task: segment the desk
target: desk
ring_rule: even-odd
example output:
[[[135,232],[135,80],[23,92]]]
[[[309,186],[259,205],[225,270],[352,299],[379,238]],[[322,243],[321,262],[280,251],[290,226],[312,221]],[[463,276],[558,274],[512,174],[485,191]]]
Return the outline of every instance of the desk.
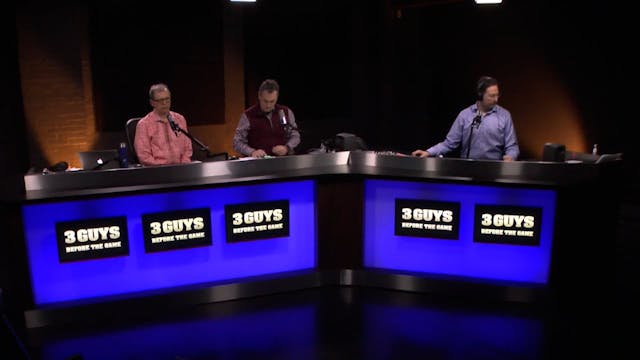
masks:
[[[604,244],[600,250],[604,257],[611,248],[603,237],[613,237],[612,230],[614,200],[601,193],[616,165],[566,164],[539,162],[511,162],[429,158],[423,159],[377,154],[373,152],[342,152],[244,161],[230,161],[141,168],[25,176],[25,199],[22,209],[33,302],[26,315],[33,315],[33,325],[46,321],[39,317],[43,309],[54,307],[70,308],[87,301],[102,302],[122,298],[175,292],[189,286],[210,287],[254,282],[254,276],[271,275],[271,279],[285,279],[300,270],[305,272],[295,286],[350,285],[370,285],[420,291],[424,287],[406,284],[406,276],[418,281],[444,278],[449,282],[471,282],[527,288],[547,288],[573,279],[584,264],[574,257],[592,256],[594,243]],[[61,238],[55,227],[69,223],[113,218],[122,220],[121,232],[128,238],[128,251],[84,260],[60,261]],[[230,243],[225,206],[265,204],[286,200],[289,211],[289,232],[286,236]],[[183,212],[202,211],[210,217],[211,241],[191,246],[150,251],[145,243],[144,215],[153,214],[172,220],[190,217]],[[416,209],[443,210],[437,206],[457,206],[455,239],[397,233],[398,201],[418,201]],[[527,236],[536,232],[533,244],[508,244],[508,236],[478,241],[479,217],[496,209],[495,215],[519,216],[518,227],[526,216],[536,216],[536,228],[516,229]],[[595,214],[579,202],[585,195],[602,216],[587,227],[575,221],[590,221]],[[431,226],[416,218],[408,226]],[[233,288],[237,296],[248,296],[251,292]],[[232,293],[203,301],[235,298]],[[376,277],[380,269],[392,278]],[[580,246],[568,246],[569,241],[580,241]],[[504,231],[489,227],[489,231]]]

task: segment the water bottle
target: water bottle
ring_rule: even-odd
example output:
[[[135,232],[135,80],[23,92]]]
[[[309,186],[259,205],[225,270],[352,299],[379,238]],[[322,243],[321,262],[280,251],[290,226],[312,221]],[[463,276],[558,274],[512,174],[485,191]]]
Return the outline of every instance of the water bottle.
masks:
[[[128,168],[129,164],[128,162],[127,151],[127,146],[125,142],[121,142],[119,146],[119,159],[120,167],[123,168]]]
[[[594,144],[592,150],[592,155],[598,155],[598,144]]]

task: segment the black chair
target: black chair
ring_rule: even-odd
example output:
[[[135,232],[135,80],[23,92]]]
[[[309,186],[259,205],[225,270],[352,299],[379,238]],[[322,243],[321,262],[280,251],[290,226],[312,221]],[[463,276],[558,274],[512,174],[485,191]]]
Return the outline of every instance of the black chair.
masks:
[[[135,117],[130,119],[126,123],[126,127],[125,127],[128,144],[129,150],[129,159],[130,163],[138,164],[139,162],[134,146],[136,130],[137,125],[141,118],[142,117]]]

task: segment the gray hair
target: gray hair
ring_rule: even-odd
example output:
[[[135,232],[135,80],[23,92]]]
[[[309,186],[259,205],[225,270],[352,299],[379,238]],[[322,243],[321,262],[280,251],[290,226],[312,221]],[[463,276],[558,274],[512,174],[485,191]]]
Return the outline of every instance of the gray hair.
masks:
[[[273,91],[279,92],[279,85],[275,80],[271,79],[268,79],[263,81],[259,88],[259,93],[261,93],[265,91],[269,93],[275,92]]]
[[[162,83],[157,83],[159,84],[154,84],[150,87],[149,92],[149,97],[151,100],[155,100],[155,94],[156,92],[165,91],[170,92],[168,86]]]

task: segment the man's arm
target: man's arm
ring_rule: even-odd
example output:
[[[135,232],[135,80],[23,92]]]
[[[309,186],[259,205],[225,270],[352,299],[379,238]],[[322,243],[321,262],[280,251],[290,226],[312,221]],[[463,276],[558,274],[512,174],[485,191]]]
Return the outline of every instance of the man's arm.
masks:
[[[430,155],[430,153],[424,150],[422,150],[418,149],[418,150],[413,151],[411,155],[417,157],[423,158],[425,157],[429,157]]]
[[[237,128],[236,128],[233,140],[233,147],[235,151],[246,156],[250,156],[256,150],[248,145],[248,133],[250,129],[250,123],[245,113],[243,113],[239,120]]]
[[[518,144],[514,126],[512,120],[510,113],[506,111],[506,120],[504,136],[505,150],[505,154],[503,157],[504,160],[517,160],[519,155],[519,146]]]
[[[151,142],[147,122],[141,120],[136,127],[136,132],[134,142],[134,146],[137,156],[139,160],[142,165],[156,165],[153,156],[151,152]]]
[[[181,153],[181,157],[180,162],[183,163],[190,163],[192,160],[193,151],[192,142],[185,134],[184,146],[183,150]],[[186,131],[188,132],[187,124],[186,120],[187,119],[182,116],[180,116],[182,124],[182,128]]]
[[[290,109],[288,109],[288,121],[291,126],[291,130],[289,134],[289,137],[287,141],[286,146],[292,151],[300,144],[301,138],[296,122],[294,112]]]
[[[463,112],[460,113],[452,125],[444,141],[441,142],[433,146],[425,151],[432,156],[436,156],[448,153],[456,149],[460,146],[463,132],[463,127],[464,121]]]

